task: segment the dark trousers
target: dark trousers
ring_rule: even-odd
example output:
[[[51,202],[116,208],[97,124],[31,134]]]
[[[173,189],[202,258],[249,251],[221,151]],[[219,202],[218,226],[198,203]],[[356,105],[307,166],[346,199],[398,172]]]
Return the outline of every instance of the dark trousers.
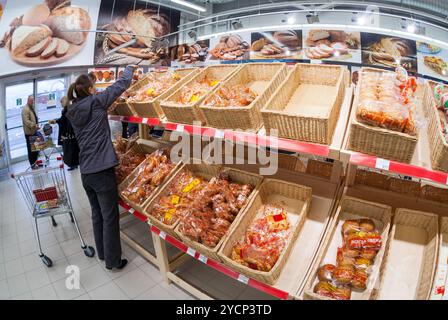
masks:
[[[34,135],[26,135],[25,133],[25,136],[27,148],[28,159],[31,166],[34,165],[38,158],[39,152],[33,152],[31,151],[30,138]]]
[[[105,259],[106,267],[111,268],[119,266],[121,259],[121,244],[120,239],[119,216],[118,202],[119,198],[118,194],[114,168],[111,168],[97,173],[81,175],[83,186],[86,192],[91,206],[94,237],[99,259]]]

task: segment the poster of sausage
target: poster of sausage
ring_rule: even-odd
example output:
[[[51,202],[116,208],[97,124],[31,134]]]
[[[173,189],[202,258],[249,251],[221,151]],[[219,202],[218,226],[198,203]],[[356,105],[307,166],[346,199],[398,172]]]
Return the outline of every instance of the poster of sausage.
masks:
[[[128,64],[149,65],[169,65],[169,54],[168,45],[162,37],[174,31],[176,31],[180,21],[180,12],[169,8],[152,4],[147,1],[135,1],[125,0],[121,1],[103,0],[100,7],[97,28],[99,30],[105,30],[106,32],[97,34],[94,60],[95,64],[105,64],[124,65]]]
[[[2,63],[0,74],[5,74],[29,70],[35,68],[41,68],[57,66],[82,65],[92,64],[93,46],[95,36],[94,32],[87,32],[95,26],[100,0],[15,0],[7,2],[0,23],[0,59]]]

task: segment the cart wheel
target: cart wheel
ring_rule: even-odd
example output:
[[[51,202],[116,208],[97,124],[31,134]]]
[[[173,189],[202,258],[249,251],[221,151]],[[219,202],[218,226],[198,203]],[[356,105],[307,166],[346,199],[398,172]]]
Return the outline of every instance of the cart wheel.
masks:
[[[52,267],[53,263],[51,259],[45,255],[42,255],[41,257],[42,261],[48,268]]]
[[[89,246],[88,246],[84,248],[84,252],[87,257],[93,257],[95,255],[95,251],[93,247]]]
[[[57,225],[57,224],[53,216],[51,218],[53,227],[56,227]]]

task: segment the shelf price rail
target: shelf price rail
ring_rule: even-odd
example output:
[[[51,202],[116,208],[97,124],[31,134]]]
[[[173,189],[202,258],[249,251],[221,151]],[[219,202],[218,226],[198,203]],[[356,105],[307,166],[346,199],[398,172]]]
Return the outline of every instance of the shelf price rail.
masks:
[[[160,230],[156,227],[150,224],[150,231],[157,236],[195,259],[220,272],[228,276],[233,279],[237,280],[258,290],[277,298],[284,300],[288,299],[289,295],[288,293],[248,277],[235,271],[220,263],[201,254],[194,249],[187,246],[184,243]],[[144,215],[135,210],[129,205],[120,199],[119,205],[140,220],[149,223]]]

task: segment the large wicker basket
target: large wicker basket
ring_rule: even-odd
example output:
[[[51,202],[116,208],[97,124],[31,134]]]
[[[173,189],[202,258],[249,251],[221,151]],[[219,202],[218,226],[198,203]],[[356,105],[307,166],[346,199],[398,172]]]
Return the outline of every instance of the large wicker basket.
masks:
[[[178,219],[171,225],[162,222],[151,215],[151,212],[154,206],[158,203],[160,199],[168,194],[171,184],[176,181],[181,173],[187,170],[192,172],[196,176],[209,180],[218,174],[221,168],[220,166],[208,166],[193,164],[184,164],[170,179],[165,185],[157,194],[146,206],[142,212],[146,216],[151,223],[161,230],[173,236],[178,237],[174,230],[178,224],[180,220]]]
[[[222,261],[233,269],[254,279],[270,284],[274,284],[277,280],[288,258],[292,248],[302,228],[309,210],[312,196],[312,192],[311,188],[278,180],[270,179],[264,180],[251,203],[247,208],[238,224],[233,230],[220,249],[219,254]],[[255,270],[237,263],[231,259],[232,251],[234,245],[244,238],[248,228],[257,216],[258,211],[260,207],[267,204],[282,205],[288,212],[288,218],[291,224],[290,234],[286,244],[277,261],[271,270],[267,272]]]
[[[444,294],[448,289],[445,285],[447,276],[447,272],[448,250],[448,217],[442,217],[441,220],[439,239],[439,254],[438,259],[437,268],[431,294],[431,300],[441,300]]]
[[[359,102],[359,96],[362,85],[362,77],[360,77],[356,91],[351,114],[351,124],[349,130],[348,145],[348,149],[387,159],[399,161],[405,163],[410,163],[417,145],[418,136],[413,136],[408,134],[371,126],[361,123],[356,119],[356,115]],[[376,73],[389,72],[372,68],[362,68],[361,72],[374,72]]]
[[[115,107],[113,108],[114,114],[121,116],[136,116],[135,112],[131,107],[126,101],[122,101],[118,102],[119,101],[115,102]]]
[[[183,87],[194,83],[195,82],[200,81],[206,77],[223,82],[237,70],[241,67],[237,65],[218,65],[206,67],[188,81],[186,82],[175,91],[171,95],[161,102],[161,108],[165,115],[168,121],[179,123],[191,124],[195,121],[205,123],[205,119],[203,115],[199,110],[199,106],[202,102],[212,90],[212,89],[206,94],[202,96],[196,101],[189,105],[184,105],[177,102],[179,98]]]
[[[428,120],[428,138],[432,167],[437,170],[448,172],[448,143],[443,135],[439,111],[437,109],[436,103],[433,92],[433,88],[438,84],[432,81],[428,81],[425,86],[425,90],[423,103],[425,114]]]
[[[381,268],[380,285],[374,294],[375,298],[387,300],[394,300],[398,299],[403,300],[427,300],[430,296],[432,286],[435,272],[438,250],[438,216],[430,213],[405,209],[397,209],[392,227],[387,251]],[[425,234],[424,238],[419,236]],[[419,250],[418,246],[424,248]]]
[[[242,215],[248,205],[252,200],[263,178],[259,175],[231,168],[224,168],[229,171],[230,180],[234,182],[246,184],[251,184],[254,188],[254,190],[248,198],[247,203],[243,206],[228,230],[227,233],[214,248],[210,248],[202,244],[192,240],[180,232],[180,227],[181,223],[179,223],[175,229],[175,232],[180,239],[188,246],[200,253],[215,260],[220,261],[218,251],[228,236],[239,223]],[[194,170],[201,173],[201,174],[210,176],[215,174],[216,170],[214,165],[198,164]]]
[[[123,194],[123,192],[132,182],[138,178],[140,172],[142,167],[146,164],[147,160],[144,160],[140,165],[136,167],[132,173],[121,183],[119,188],[120,192],[119,194],[122,199],[132,207],[139,212],[142,213],[147,205],[153,198],[163,187],[170,179],[181,167],[181,163],[177,163],[171,171],[165,178],[153,191],[150,196],[143,201],[143,203],[136,203],[132,201]],[[152,149],[150,148],[147,150],[149,151]]]
[[[284,63],[250,63],[244,65],[229,78],[214,89],[208,97],[215,93],[223,86],[230,88],[237,85],[241,85],[249,87],[257,94],[257,98],[249,105],[245,107],[212,107],[201,104],[200,108],[206,120],[207,125],[212,127],[224,129],[235,129],[257,131],[262,125],[262,120],[260,111],[266,104],[272,94],[284,79],[289,71]]]
[[[264,124],[268,135],[274,129],[278,130],[278,136],[286,138],[330,145],[345,95],[346,75],[344,68],[340,66],[297,64],[277,89],[261,111]],[[300,112],[286,109],[290,107],[301,108]]]
[[[314,287],[318,281],[316,274],[320,266],[327,263],[334,264],[336,261],[337,247],[342,245],[341,226],[344,220],[364,218],[372,219],[381,235],[383,244],[375,259],[371,272],[368,279],[366,291],[358,292],[352,291],[352,300],[367,300],[372,298],[373,291],[379,274],[381,264],[387,248],[388,235],[390,227],[392,209],[388,206],[351,197],[344,196],[341,201],[328,232],[324,237],[322,246],[318,253],[318,257],[311,269],[310,275],[305,288],[304,298],[314,300],[331,300],[331,298],[324,297],[313,292]]]
[[[151,100],[144,102],[128,102],[131,109],[132,109],[136,116],[150,118],[160,118],[164,115],[162,110],[160,106],[160,102],[166,98],[198,72],[199,68],[183,68],[179,69],[175,69],[175,73],[180,76],[180,80],[170,87],[157,97]],[[137,91],[149,83],[149,78],[145,77],[134,85],[130,90]]]

